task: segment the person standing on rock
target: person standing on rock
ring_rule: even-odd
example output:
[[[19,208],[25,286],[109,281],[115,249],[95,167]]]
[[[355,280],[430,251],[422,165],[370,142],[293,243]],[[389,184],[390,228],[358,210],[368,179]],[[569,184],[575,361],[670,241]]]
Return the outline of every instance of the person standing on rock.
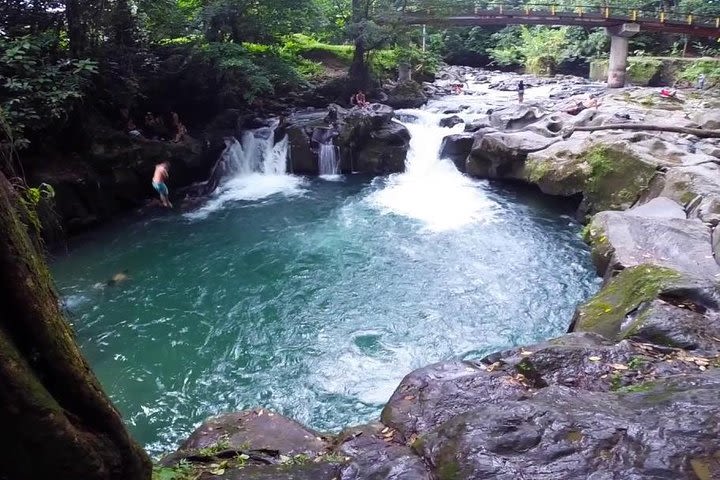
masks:
[[[518,99],[519,103],[523,103],[524,99],[524,92],[525,88],[523,79],[522,81],[521,79],[518,84],[517,90],[518,92]]]
[[[152,185],[159,195],[163,206],[168,208],[172,208],[172,205],[169,200],[169,191],[166,182],[169,177],[169,172],[170,164],[167,160],[161,163],[156,165],[152,181]]]

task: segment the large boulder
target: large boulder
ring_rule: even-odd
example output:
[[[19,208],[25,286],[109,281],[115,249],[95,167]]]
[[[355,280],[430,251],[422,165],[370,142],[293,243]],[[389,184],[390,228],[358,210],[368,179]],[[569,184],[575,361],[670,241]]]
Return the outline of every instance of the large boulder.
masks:
[[[649,264],[672,269],[682,274],[696,278],[714,281],[720,273],[720,268],[713,258],[710,229],[700,221],[681,218],[654,217],[644,216],[635,212],[619,212],[605,211],[594,216],[588,228],[589,238],[593,247],[593,258],[597,265],[600,273],[610,277],[615,272],[642,264]]]
[[[404,163],[409,146],[410,134],[405,126],[392,120],[395,112],[388,105],[372,104],[370,108],[345,110],[338,110],[337,123],[339,133],[335,142],[340,148],[343,165],[343,170],[349,170],[351,159],[353,171],[377,174],[400,172],[404,170]]]
[[[690,218],[697,218],[714,225],[720,224],[720,168],[717,164],[708,162],[700,165],[675,167],[669,169],[663,174],[656,175],[649,186],[648,190],[641,200],[643,202],[658,196],[667,197],[689,208],[688,213]]]
[[[289,154],[288,157],[288,166],[287,170],[291,173],[315,175],[319,173],[318,159],[316,153],[312,151],[311,144],[311,138],[307,131],[307,127],[303,127],[299,125],[294,125],[287,128]]]
[[[550,479],[671,478],[711,478],[719,472],[716,439],[720,433],[719,415],[720,373],[679,376],[648,384],[643,390],[623,394],[587,392],[560,386],[549,387],[526,399],[495,404],[478,403],[476,408],[443,424],[418,440],[418,449],[434,468],[439,478],[456,479],[491,479],[544,478]]]
[[[406,158],[410,140],[410,133],[404,125],[396,122],[390,122],[371,132],[356,154],[356,161],[353,166],[356,171],[377,174],[384,174],[404,171]]]
[[[427,97],[421,85],[414,81],[410,80],[411,81],[399,82],[387,92],[387,99],[383,102],[391,107],[396,109],[419,108],[427,102]]]
[[[621,140],[617,141],[601,140],[584,140],[580,138],[572,141],[558,143],[543,151],[529,154],[523,172],[523,179],[539,186],[542,191],[549,194],[569,196],[582,193],[583,199],[579,212],[582,216],[606,210],[623,210],[628,208],[638,200],[656,173],[658,165],[646,156],[637,152],[631,143]]]
[[[464,120],[460,117],[456,115],[451,116],[440,119],[439,126],[445,128],[451,128],[455,126],[456,125],[464,123]]]
[[[476,134],[476,138],[466,165],[468,174],[483,178],[500,178],[523,179],[524,166],[528,154],[545,149],[560,139],[550,138],[531,132],[496,132],[480,135]]]
[[[473,133],[460,133],[446,136],[443,140],[440,153],[440,158],[452,160],[460,172],[465,172],[465,168],[466,160],[472,149],[475,139]]]

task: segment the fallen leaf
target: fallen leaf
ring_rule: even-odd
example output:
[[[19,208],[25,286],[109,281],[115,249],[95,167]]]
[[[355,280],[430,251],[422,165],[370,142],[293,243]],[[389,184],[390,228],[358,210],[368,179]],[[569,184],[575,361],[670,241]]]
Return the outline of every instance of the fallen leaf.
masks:
[[[704,371],[708,368],[705,366],[701,366],[703,365],[699,366],[699,370]]]
[[[409,395],[404,397],[404,400],[409,400],[407,401],[414,400],[416,397],[413,395]]]
[[[612,364],[611,367],[616,370],[628,370],[629,368],[628,366],[621,364]]]
[[[601,357],[595,356],[590,356],[588,359],[591,361],[596,362],[600,361],[601,359]]]
[[[386,427],[380,432],[383,434],[385,434],[390,431],[390,427]]]
[[[223,475],[225,473],[225,469],[223,468],[219,468],[217,469],[211,470],[209,473],[212,475],[219,476]]]

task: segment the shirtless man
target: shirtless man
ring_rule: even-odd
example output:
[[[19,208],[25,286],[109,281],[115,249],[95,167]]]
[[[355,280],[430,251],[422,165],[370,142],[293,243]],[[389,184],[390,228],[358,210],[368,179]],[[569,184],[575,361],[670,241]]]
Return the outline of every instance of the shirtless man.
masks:
[[[168,198],[169,192],[165,182],[166,182],[169,176],[169,171],[170,163],[166,161],[156,165],[152,181],[152,185],[159,194],[163,207],[172,208],[172,205]]]

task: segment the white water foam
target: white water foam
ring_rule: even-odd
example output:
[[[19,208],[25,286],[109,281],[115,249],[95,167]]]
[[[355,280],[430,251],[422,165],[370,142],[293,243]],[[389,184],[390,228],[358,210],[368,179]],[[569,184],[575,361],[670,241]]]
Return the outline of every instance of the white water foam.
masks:
[[[235,139],[228,141],[225,149],[222,154],[228,165],[228,169],[232,177],[222,183],[207,202],[199,209],[186,214],[186,218],[194,220],[206,218],[212,212],[222,209],[228,202],[241,201],[257,201],[278,194],[292,196],[304,193],[303,185],[304,181],[301,177],[285,174],[288,154],[288,136],[274,144],[274,127],[267,127],[256,130],[243,132],[241,143]]]
[[[385,187],[371,194],[368,198],[371,203],[386,213],[393,213],[419,220],[431,231],[443,231],[457,229],[473,223],[491,220],[495,215],[497,204],[486,197],[479,183],[460,173],[450,160],[439,158],[439,152],[444,136],[462,131],[461,124],[452,129],[439,127],[439,122],[443,115],[422,110],[406,110],[398,112],[416,120],[405,123],[411,134],[411,138],[405,172],[388,177]]]

